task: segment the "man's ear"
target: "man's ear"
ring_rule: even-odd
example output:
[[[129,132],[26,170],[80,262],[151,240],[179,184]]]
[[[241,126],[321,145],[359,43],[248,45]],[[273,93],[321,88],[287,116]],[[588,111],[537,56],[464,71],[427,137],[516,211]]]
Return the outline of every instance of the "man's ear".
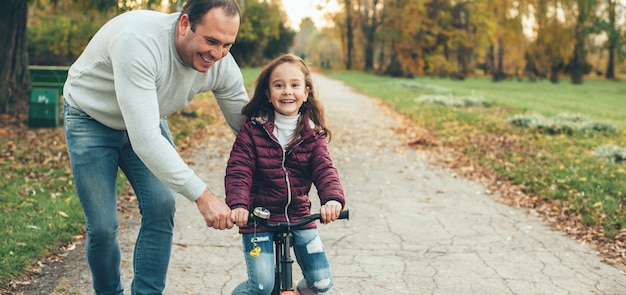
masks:
[[[186,33],[188,28],[190,28],[191,24],[189,20],[189,16],[187,14],[183,14],[180,18],[179,20],[178,27],[178,33],[184,36]]]

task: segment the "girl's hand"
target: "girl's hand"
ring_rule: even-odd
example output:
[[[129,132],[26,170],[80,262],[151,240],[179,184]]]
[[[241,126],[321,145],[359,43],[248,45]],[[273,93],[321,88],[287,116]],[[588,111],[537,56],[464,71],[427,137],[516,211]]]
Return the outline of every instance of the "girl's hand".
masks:
[[[234,224],[235,223],[238,227],[242,227],[246,225],[247,225],[249,215],[249,211],[243,208],[236,208],[231,211],[231,218]]]
[[[323,224],[327,224],[338,219],[339,216],[342,209],[342,207],[340,203],[332,201],[331,201],[326,204],[321,206],[320,213],[320,214],[322,218],[322,222]]]

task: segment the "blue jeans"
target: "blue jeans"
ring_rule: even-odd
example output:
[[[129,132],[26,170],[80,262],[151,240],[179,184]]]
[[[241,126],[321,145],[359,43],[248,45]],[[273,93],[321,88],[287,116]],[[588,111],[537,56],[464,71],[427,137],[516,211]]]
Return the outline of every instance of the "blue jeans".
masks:
[[[332,287],[333,281],[330,267],[320,238],[317,229],[309,229],[305,230],[298,230],[293,232],[294,238],[293,250],[297,261],[304,275],[304,279],[298,285],[298,289],[307,288],[318,293],[325,293]],[[231,294],[236,295],[259,295],[263,294],[267,295],[271,294],[275,282],[273,236],[272,232],[256,233],[256,245],[261,248],[260,254],[255,257],[250,256],[249,252],[254,248],[253,244],[254,234],[242,234],[243,251],[248,273],[248,280],[240,284],[233,290]]]
[[[86,256],[91,272],[95,294],[123,294],[123,288],[120,278],[120,265],[121,255],[117,236],[118,228],[116,180],[119,166],[127,177],[135,192],[142,218],[133,256],[134,275],[130,294],[161,294],[165,286],[166,274],[169,262],[173,235],[175,204],[175,195],[173,191],[154,176],[133,151],[126,131],[112,129],[98,122],[85,113],[65,103],[63,111],[66,140],[77,193],[83,208],[86,225],[86,239],[85,248]],[[172,141],[167,123],[163,118],[161,126],[163,135]]]

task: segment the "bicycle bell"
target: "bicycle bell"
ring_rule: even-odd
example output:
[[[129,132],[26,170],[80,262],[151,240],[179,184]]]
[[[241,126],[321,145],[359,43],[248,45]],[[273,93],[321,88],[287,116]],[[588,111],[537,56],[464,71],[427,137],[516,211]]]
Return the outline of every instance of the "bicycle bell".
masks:
[[[270,211],[265,208],[261,207],[256,207],[253,212],[254,215],[259,218],[264,219],[269,219],[270,215]]]

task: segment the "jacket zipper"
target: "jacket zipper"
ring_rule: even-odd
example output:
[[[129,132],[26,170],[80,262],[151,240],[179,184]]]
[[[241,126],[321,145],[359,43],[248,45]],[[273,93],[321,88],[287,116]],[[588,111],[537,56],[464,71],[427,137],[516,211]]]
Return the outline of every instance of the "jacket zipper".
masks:
[[[281,165],[284,172],[287,186],[288,194],[288,201],[286,206],[284,210],[286,221],[288,223],[290,222],[288,214],[288,208],[292,200],[292,195],[289,176],[288,172],[285,166],[285,163],[286,157],[297,145],[301,144],[303,140],[300,139],[299,141],[295,143],[291,146],[290,147],[289,151],[287,151],[279,144],[280,145],[283,152],[283,156]]]
[[[288,214],[288,208],[291,202],[292,198],[289,176],[288,172],[285,166],[286,154],[286,150],[281,146],[282,153],[282,157],[281,166],[283,170],[285,175],[285,179],[287,187],[288,201],[284,209],[285,219],[286,217],[286,222],[289,223],[290,222]]]
[[[288,198],[287,203],[284,209],[284,213],[287,224],[288,223],[290,222],[288,214],[288,208],[291,202],[292,197],[291,194],[291,190],[289,176],[288,172],[285,166],[286,155],[287,153],[278,140],[274,138],[267,128],[266,128],[265,124],[261,124],[261,125],[263,129],[272,141],[276,143],[280,147],[282,151],[281,168],[283,171],[285,175],[285,179],[287,187],[287,196]]]

